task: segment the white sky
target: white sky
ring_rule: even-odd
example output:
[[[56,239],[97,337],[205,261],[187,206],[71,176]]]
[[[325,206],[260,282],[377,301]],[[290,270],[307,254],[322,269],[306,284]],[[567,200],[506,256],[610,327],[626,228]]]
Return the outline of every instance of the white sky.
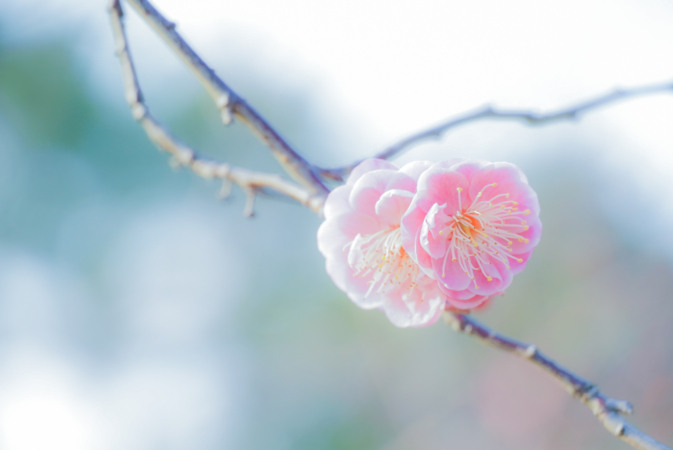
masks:
[[[268,69],[280,78],[314,80],[336,97],[347,113],[359,115],[378,131],[388,134],[414,129],[487,102],[516,106],[545,108],[559,105],[621,85],[628,85],[673,78],[673,59],[667,57],[673,44],[673,5],[662,2],[577,0],[559,3],[535,0],[510,2],[482,0],[468,2],[428,0],[412,2],[342,0],[338,2],[316,2],[308,0],[229,2],[160,0],[155,3],[169,17],[177,22],[181,31],[210,61],[216,61],[239,45],[260,53]]]
[[[341,155],[318,162],[336,164],[369,154],[410,133],[489,102],[498,106],[550,110],[612,89],[673,79],[673,3],[656,0],[573,0],[562,2],[527,0],[503,2],[491,0],[459,1],[420,0],[412,2],[345,0],[337,2],[249,0],[233,2],[156,0],[155,5],[176,24],[185,37],[235,88],[242,83],[233,72],[228,78],[226,68],[241,60],[263,75],[265,80],[293,91],[304,90],[340,136],[336,149]],[[626,168],[651,188],[654,175],[673,171],[673,95],[663,95],[656,98],[631,101],[590,114],[573,132],[592,136],[615,149],[605,155],[615,169]],[[511,135],[516,123],[507,128],[477,129],[444,140],[444,151],[494,158],[516,157],[510,150],[530,138],[525,130]],[[180,70],[179,64],[162,53],[151,61],[159,74],[152,82],[172,82],[166,74]],[[161,44],[137,38],[139,57],[153,58]],[[139,22],[129,21],[138,38],[150,34]],[[552,125],[548,138],[557,138],[558,125]],[[495,132],[484,146],[483,132]],[[500,144],[508,150],[502,154],[492,149]],[[246,98],[254,95],[249,92],[238,92]],[[433,153],[435,160],[444,157]]]
[[[345,161],[363,156],[409,133],[484,104],[547,110],[620,87],[673,79],[673,3],[660,0],[571,0],[564,2],[521,0],[505,2],[492,0],[456,1],[419,0],[414,2],[345,0],[337,2],[317,2],[309,0],[248,0],[244,1],[178,0],[154,0],[154,5],[176,24],[186,40],[246,99],[255,95],[244,91],[245,83],[230,67],[242,62],[278,88],[306,92],[314,106],[333,121],[343,141],[337,146]],[[110,51],[111,44],[103,0],[20,0],[0,6],[13,19],[6,22],[9,37],[80,28],[92,72],[112,95],[119,93],[119,75]],[[663,150],[673,145],[673,137],[665,117],[673,117],[671,101],[638,109],[635,101],[605,114],[611,127],[636,140],[646,137],[641,147],[661,165],[663,157],[673,169],[673,160]],[[135,58],[148,66],[142,73],[146,90],[172,88],[171,94],[180,96],[175,77],[185,73],[179,64],[134,16],[128,20]]]

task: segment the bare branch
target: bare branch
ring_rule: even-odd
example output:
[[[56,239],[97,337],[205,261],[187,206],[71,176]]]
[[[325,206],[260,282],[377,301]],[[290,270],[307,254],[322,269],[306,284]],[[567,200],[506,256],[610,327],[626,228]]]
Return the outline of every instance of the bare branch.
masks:
[[[221,113],[222,119],[225,124],[230,123],[233,117],[245,124],[260,140],[271,148],[273,154],[288,174],[293,178],[310,189],[312,193],[326,197],[330,190],[323,184],[314,167],[294,150],[278,134],[261,116],[218,77],[215,73],[196,53],[186,42],[175,29],[175,24],[169,21],[147,0],[126,0],[172,49],[195,75],[212,98]]]
[[[542,353],[533,345],[526,344],[500,334],[480,323],[468,315],[446,311],[443,318],[455,331],[459,331],[476,338],[481,342],[519,356],[530,361],[551,375],[564,387],[566,391],[589,407],[592,412],[608,431],[638,450],[671,450],[671,448],[657,441],[641,431],[622,418],[622,414],[631,414],[633,409],[630,403],[626,401],[613,399],[604,395],[595,384],[576,375],[567,369],[558,364]]]
[[[653,84],[627,89],[616,89],[606,94],[568,107],[554,112],[546,113],[539,113],[532,111],[499,109],[489,106],[483,107],[448,120],[433,127],[414,134],[392,145],[373,156],[374,158],[389,159],[399,155],[413,145],[428,139],[438,139],[447,131],[458,126],[485,119],[507,120],[522,121],[531,125],[542,125],[562,120],[577,120],[582,113],[622,100],[669,91],[673,94],[673,80],[668,82]],[[318,170],[323,177],[335,180],[344,180],[355,166],[361,162],[361,160],[350,165],[339,168]]]
[[[162,125],[151,116],[144,102],[128,47],[125,31],[122,19],[123,14],[119,0],[111,0],[109,11],[116,49],[122,70],[126,99],[131,108],[134,119],[143,127],[149,139],[172,156],[171,163],[174,167],[187,166],[196,174],[207,179],[219,178],[223,180],[223,187],[220,193],[220,197],[226,197],[230,191],[232,182],[238,185],[246,192],[247,199],[244,214],[249,217],[253,214],[254,200],[257,193],[264,190],[271,190],[295,200],[301,204],[310,208],[320,215],[324,201],[324,193],[288,181],[277,175],[252,171],[200,157],[193,149],[175,139]]]
[[[109,9],[114,38],[124,80],[125,96],[134,117],[144,129],[149,139],[171,155],[171,164],[176,167],[185,166],[201,177],[208,179],[218,178],[222,180],[221,199],[228,196],[234,183],[240,186],[246,194],[245,216],[253,216],[255,198],[259,192],[272,191],[290,198],[320,214],[328,191],[316,175],[319,170],[322,176],[338,180],[346,176],[355,165],[329,170],[316,169],[288,146],[266,122],[225,84],[196,54],[175,31],[175,25],[169,22],[146,0],[127,0],[173,49],[196,75],[217,104],[225,123],[230,122],[232,115],[245,123],[264,142],[268,144],[287,172],[305,186],[301,186],[285,180],[278,175],[256,172],[200,157],[193,149],[177,140],[157,121],[151,116],[144,102],[128,47],[123,21],[120,0],[112,0]],[[602,394],[594,384],[581,378],[559,365],[537,350],[535,346],[522,343],[494,332],[467,315],[445,312],[445,319],[455,329],[477,338],[482,342],[525,358],[552,375],[572,395],[588,406],[601,423],[613,434],[637,449],[646,450],[672,450],[639,430],[619,415],[633,412],[629,402],[613,399]],[[654,93],[673,89],[673,84],[669,83],[626,90],[621,90],[555,113],[541,114],[519,111],[496,110],[490,107],[479,110],[414,135],[383,151],[375,156],[384,159],[391,158],[409,146],[427,138],[439,136],[450,128],[469,122],[487,118],[523,120],[535,124],[576,117],[583,112],[623,98]]]

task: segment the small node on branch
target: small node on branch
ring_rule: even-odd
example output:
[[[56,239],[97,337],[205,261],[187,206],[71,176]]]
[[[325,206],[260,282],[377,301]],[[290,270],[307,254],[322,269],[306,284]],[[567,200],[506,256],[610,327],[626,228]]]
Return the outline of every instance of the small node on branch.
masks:
[[[180,169],[181,165],[182,165],[177,157],[178,156],[172,156],[168,159],[168,163],[171,168],[176,171]]]
[[[196,157],[195,153],[191,149],[183,148],[175,155],[176,160],[178,161],[179,165],[187,167],[191,166],[194,161],[195,161]]]
[[[117,44],[115,47],[114,54],[116,57],[120,57],[122,55],[127,51],[126,44]]]
[[[616,436],[622,436],[624,431],[625,425],[624,420],[620,417],[613,413],[608,413],[603,419],[603,423],[606,429]]]
[[[147,110],[142,103],[138,102],[135,94],[134,97],[129,100],[127,97],[128,102],[134,104],[131,108],[132,116],[134,120],[139,121],[143,119],[147,115]],[[128,94],[131,95],[131,93]]]
[[[254,216],[254,206],[256,194],[255,188],[249,187],[245,187],[244,190],[246,194],[246,202],[245,207],[243,213],[244,217],[249,218]]]
[[[457,332],[462,331],[461,326],[461,322],[457,315],[454,314],[448,311],[445,311],[442,316],[445,323],[450,326],[453,330]]]
[[[224,163],[220,163],[217,167],[215,174],[218,178],[227,179],[228,179],[229,175],[231,171],[231,166],[230,168],[229,164]]]
[[[230,179],[224,178],[222,184],[221,188],[218,193],[218,197],[220,200],[224,200],[228,198],[232,192],[233,184]]]
[[[217,107],[220,112],[222,121],[226,125],[230,125],[233,121],[233,116],[230,103],[230,95],[227,93],[221,93],[215,102]]]
[[[633,407],[631,403],[627,401],[608,398],[605,400],[605,404],[606,408],[617,413],[624,414],[628,415],[633,413]]]
[[[523,116],[524,120],[529,124],[533,124],[537,121],[536,116],[535,118],[532,112],[531,114]]]
[[[196,159],[192,164],[192,170],[197,174],[202,177],[206,179],[211,179],[215,177],[216,171],[217,169],[215,164],[209,161],[199,160],[201,159]]]

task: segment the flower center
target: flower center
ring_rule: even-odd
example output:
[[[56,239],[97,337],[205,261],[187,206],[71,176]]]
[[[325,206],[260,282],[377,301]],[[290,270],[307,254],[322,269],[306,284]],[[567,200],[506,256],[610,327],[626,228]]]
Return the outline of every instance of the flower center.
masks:
[[[491,265],[493,260],[501,261],[509,269],[509,260],[513,259],[520,263],[524,260],[511,254],[513,241],[530,242],[520,234],[529,229],[526,221],[521,217],[530,214],[530,210],[519,211],[518,203],[509,199],[510,193],[493,195],[486,201],[484,193],[488,188],[498,186],[495,182],[484,187],[477,195],[469,206],[463,208],[462,201],[462,188],[457,188],[459,199],[459,206],[440,234],[445,234],[450,242],[443,264],[444,273],[449,255],[452,261],[457,261],[461,269],[475,282],[475,289],[480,288],[476,283],[474,274],[477,270],[482,272],[488,281],[492,281],[492,277],[488,275],[487,265]]]
[[[364,236],[359,234],[346,247],[350,246],[348,258],[348,263],[355,271],[354,276],[371,277],[368,282],[369,288],[365,296],[366,298],[373,293],[378,294],[385,294],[387,290],[403,287],[410,293],[416,286],[416,281],[419,271],[418,265],[413,261],[402,247],[401,242],[401,231],[399,227],[383,230],[373,234]]]

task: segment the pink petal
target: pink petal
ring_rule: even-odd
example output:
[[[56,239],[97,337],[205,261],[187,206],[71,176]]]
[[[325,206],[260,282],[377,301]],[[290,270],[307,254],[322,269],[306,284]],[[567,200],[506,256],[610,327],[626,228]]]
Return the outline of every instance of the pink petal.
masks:
[[[346,213],[352,210],[348,199],[353,186],[345,184],[333,189],[326,199],[323,212],[325,219],[329,219],[338,215]]]
[[[457,165],[463,162],[468,161],[470,161],[466,158],[458,157],[454,158],[452,158],[433,164],[437,167],[435,168],[446,169],[452,169]]]
[[[457,290],[462,290],[467,288],[472,281],[471,279],[460,266],[459,261],[452,261],[450,254],[446,260],[444,258],[432,259],[434,278],[442,285],[448,289]]]
[[[407,175],[417,182],[421,174],[426,170],[431,167],[434,163],[427,161],[413,161],[403,166],[399,171]],[[416,192],[415,186],[413,192]]]
[[[476,295],[468,290],[467,289],[461,290],[452,290],[442,286],[443,285],[438,285],[444,294],[448,296],[451,300],[456,301],[463,301],[473,299]]]
[[[528,260],[534,251],[532,249],[526,253],[515,255],[523,261],[520,263],[514,260],[510,261],[510,271],[513,276],[523,271],[525,267]]]
[[[414,261],[418,264],[424,274],[434,279],[434,272],[432,268],[432,257],[423,249],[420,241],[421,229],[419,229],[417,235],[416,239],[414,243],[414,256],[410,255]]]
[[[492,260],[492,265],[489,265],[490,268],[489,273],[493,279],[489,282],[481,271],[475,271],[475,280],[479,290],[475,287],[474,283],[470,284],[467,289],[477,295],[491,295],[504,290],[509,287],[513,278],[512,270],[507,268],[505,264],[498,260]],[[516,261],[511,259],[507,262],[510,267]]]
[[[422,227],[426,212],[416,206],[417,196],[414,196],[411,203],[401,221],[401,227],[402,245],[406,252],[415,260],[417,259],[416,248],[417,237]]]
[[[399,226],[401,218],[407,210],[413,196],[413,193],[405,190],[394,189],[385,192],[375,204],[375,211],[380,221],[388,224],[392,226]]]
[[[446,227],[442,225],[438,226],[435,220],[438,215],[440,221],[445,222],[447,218],[439,209],[439,205],[435,204],[426,217],[421,228],[420,237],[420,243],[422,248],[433,258],[443,258],[449,247],[448,236],[443,236],[439,234],[442,229]]]
[[[396,172],[389,170],[376,170],[364,174],[354,183],[349,198],[349,202],[353,210],[357,211],[364,214],[375,215],[375,205],[381,195],[385,192],[389,181],[394,176]]]
[[[472,176],[479,171],[492,163],[480,160],[464,160],[451,166],[451,170],[459,173],[465,176],[467,180],[471,180]]]
[[[335,252],[341,252],[346,244],[352,241],[357,234],[373,234],[381,229],[381,223],[374,217],[356,212],[351,213],[338,216],[329,220],[325,220],[318,229],[318,247],[321,253],[327,258]]]
[[[485,274],[481,271],[474,271],[474,276],[475,280],[469,285],[467,289],[474,294],[477,295],[489,296],[506,289],[511,281],[511,275],[508,271],[501,274],[496,270],[494,268],[489,275],[491,276],[491,281],[488,280]]]
[[[356,297],[360,306],[366,309],[370,309],[378,307],[382,304],[383,299],[372,296],[365,301],[363,298],[369,287],[368,280],[356,275],[351,267],[347,264],[346,259],[347,251],[342,251],[340,255],[335,254],[326,259],[326,269],[331,279],[338,288]]]
[[[399,327],[420,327],[430,325],[438,320],[443,311],[444,301],[437,293],[431,297],[426,297],[426,292],[416,289],[404,301],[402,296],[398,296],[392,297],[384,304],[383,308],[389,320],[395,325]]]
[[[376,170],[384,169],[397,171],[399,169],[394,165],[386,160],[371,158],[363,161],[354,168],[351,172],[346,183],[352,186],[363,174]]]
[[[413,194],[416,192],[417,182],[412,178],[406,174],[398,171],[392,176],[388,180],[386,186],[386,190],[404,190],[409,192]]]
[[[524,240],[523,242],[514,239],[511,246],[513,255],[517,255],[530,252],[537,246],[540,240],[542,229],[542,225],[540,219],[534,216],[523,216],[527,221],[529,228],[527,231],[521,231],[517,232]],[[529,243],[525,243],[525,239],[528,239]]]
[[[346,293],[349,298],[360,307],[364,309],[373,309],[381,307],[386,300],[386,296],[373,293],[366,296],[370,286],[369,282],[371,277],[363,277],[356,274],[347,261],[349,254],[348,248],[343,248],[339,251],[336,250],[326,257],[326,270],[328,274],[337,287]]]
[[[490,164],[473,174],[470,184],[469,194],[473,198],[486,186],[490,184],[496,183],[496,187],[485,187],[482,199],[488,200],[499,194],[509,194],[509,200],[516,201],[524,205],[531,210],[531,214],[535,216],[539,215],[539,202],[536,194],[528,184],[525,176],[518,167],[512,164],[503,162]]]
[[[458,299],[450,296],[449,295],[447,299],[447,303],[451,306],[460,310],[470,310],[478,308],[488,301],[490,297],[486,296],[478,295],[473,295],[471,297],[464,299]]]
[[[436,164],[424,172],[419,179],[416,198],[414,207],[419,207],[426,212],[436,203],[441,205],[446,203],[445,213],[451,215],[460,209],[458,205],[468,206],[466,193],[468,188],[468,182],[464,175],[441,167]],[[462,188],[462,193],[457,189]]]
[[[346,290],[347,296],[359,307],[366,310],[381,308],[388,299],[388,296],[384,294],[371,293],[367,296],[365,296],[367,289],[361,290],[359,285],[357,288],[353,285]]]

